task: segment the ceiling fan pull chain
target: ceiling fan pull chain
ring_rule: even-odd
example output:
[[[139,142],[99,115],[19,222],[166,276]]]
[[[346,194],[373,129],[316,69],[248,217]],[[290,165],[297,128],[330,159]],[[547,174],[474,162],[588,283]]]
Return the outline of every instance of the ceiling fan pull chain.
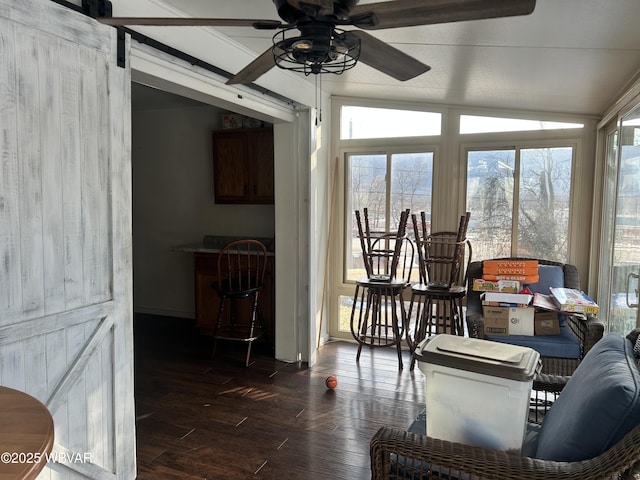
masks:
[[[321,95],[321,89],[322,75],[316,75],[315,78],[315,96],[314,94],[315,108],[317,113],[315,122],[317,128],[319,121],[321,124],[322,120]]]
[[[319,75],[315,77],[318,78],[319,85],[318,94],[318,102],[319,106],[317,107],[318,113],[318,117],[320,124],[322,121],[322,77],[323,76]]]

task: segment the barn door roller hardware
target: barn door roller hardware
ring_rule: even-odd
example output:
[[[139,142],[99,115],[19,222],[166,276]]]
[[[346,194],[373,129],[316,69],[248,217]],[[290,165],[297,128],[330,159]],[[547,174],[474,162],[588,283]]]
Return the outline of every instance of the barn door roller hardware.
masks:
[[[111,1],[107,0],[82,0],[82,7],[85,13],[90,16],[94,18],[105,17],[112,17],[112,5]]]
[[[82,6],[84,13],[93,18],[97,18],[112,17],[112,3],[108,0],[82,0]],[[117,66],[124,68],[126,64],[125,33],[123,29],[119,27],[117,35]]]

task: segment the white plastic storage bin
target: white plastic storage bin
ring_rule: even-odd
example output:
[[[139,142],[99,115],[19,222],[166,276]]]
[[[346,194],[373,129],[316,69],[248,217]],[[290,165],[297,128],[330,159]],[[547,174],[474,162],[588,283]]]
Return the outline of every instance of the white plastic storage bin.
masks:
[[[539,368],[539,354],[534,349],[478,339],[442,334],[425,339],[416,349],[420,370],[425,374],[426,404],[426,433],[430,437],[498,450],[521,450],[525,433],[533,379]]]

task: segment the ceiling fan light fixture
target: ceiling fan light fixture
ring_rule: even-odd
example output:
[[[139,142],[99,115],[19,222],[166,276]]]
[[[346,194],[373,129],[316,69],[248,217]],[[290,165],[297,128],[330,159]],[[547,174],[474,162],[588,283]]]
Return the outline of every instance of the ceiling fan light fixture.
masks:
[[[302,39],[297,41],[292,44],[292,49],[298,51],[310,51],[313,47],[313,41],[308,39]]]
[[[306,75],[327,73],[340,74],[356,65],[360,55],[360,40],[355,34],[331,27],[323,29],[306,29],[301,27],[284,29],[273,36],[273,46],[272,50],[275,63],[279,68],[303,73]],[[301,30],[301,34],[297,36],[297,29]]]

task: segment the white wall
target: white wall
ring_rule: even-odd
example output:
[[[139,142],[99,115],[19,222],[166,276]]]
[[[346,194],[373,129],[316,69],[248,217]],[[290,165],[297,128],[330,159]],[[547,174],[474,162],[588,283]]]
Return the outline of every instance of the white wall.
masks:
[[[193,254],[169,251],[172,246],[200,241],[206,234],[269,237],[274,236],[274,205],[218,205],[214,203],[211,131],[221,128],[221,110],[215,107],[203,106],[159,108],[132,111],[133,212],[134,278],[134,310],[140,312],[189,318],[195,318]]]
[[[310,214],[309,228],[310,276],[309,284],[310,298],[310,329],[308,333],[309,349],[309,363],[314,364],[317,346],[329,340],[328,329],[331,322],[329,303],[330,294],[332,287],[330,283],[330,266],[329,247],[330,237],[333,233],[329,228],[332,213],[331,209],[334,205],[334,199],[337,195],[335,180],[334,176],[336,165],[335,159],[330,157],[331,109],[331,102],[329,97],[324,97],[321,110],[311,117],[310,180],[309,196]]]

